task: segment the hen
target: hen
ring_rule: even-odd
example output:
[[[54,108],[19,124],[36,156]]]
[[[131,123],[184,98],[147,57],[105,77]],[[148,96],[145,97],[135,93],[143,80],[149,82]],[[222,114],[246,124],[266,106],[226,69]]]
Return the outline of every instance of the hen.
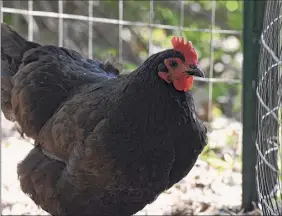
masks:
[[[18,166],[18,174],[23,192],[29,195],[34,202],[52,215],[132,215],[154,200],[160,193],[169,188],[188,174],[206,144],[206,128],[196,115],[192,96],[189,90],[193,83],[193,76],[205,76],[197,65],[198,61],[196,52],[191,43],[175,37],[172,40],[173,48],[152,55],[139,67],[128,75],[119,75],[115,67],[107,67],[98,61],[87,59],[75,51],[50,45],[42,46],[36,43],[27,41],[8,26],[2,23],[1,28],[2,57],[1,78],[2,110],[7,118],[18,122],[23,132],[35,140],[35,147]]]

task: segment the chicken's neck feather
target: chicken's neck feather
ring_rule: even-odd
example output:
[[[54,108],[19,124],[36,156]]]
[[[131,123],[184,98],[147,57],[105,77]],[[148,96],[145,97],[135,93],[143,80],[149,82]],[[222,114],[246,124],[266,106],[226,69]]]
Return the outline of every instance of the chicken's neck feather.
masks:
[[[136,127],[145,127],[155,129],[158,125],[169,126],[172,124],[178,124],[179,121],[183,121],[183,118],[189,120],[194,114],[194,108],[193,99],[190,92],[179,92],[170,84],[166,83],[158,77],[156,73],[149,71],[142,70],[142,66],[129,75],[122,78],[113,96],[117,101],[117,105],[114,106],[117,112],[118,113],[122,113],[123,122],[129,125],[136,125]],[[135,123],[140,121],[141,118],[143,121],[142,126]]]

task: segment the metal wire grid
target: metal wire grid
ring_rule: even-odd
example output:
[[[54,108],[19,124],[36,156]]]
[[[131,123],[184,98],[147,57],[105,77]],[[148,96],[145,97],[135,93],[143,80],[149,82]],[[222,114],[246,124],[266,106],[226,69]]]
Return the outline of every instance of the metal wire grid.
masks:
[[[257,181],[259,197],[263,212],[263,215],[282,215],[282,178],[281,171],[282,165],[281,161],[282,157],[281,145],[282,139],[282,95],[281,50],[281,27],[282,15],[281,11],[282,7],[282,0],[278,1],[267,1],[264,20],[264,29],[261,38],[262,49],[261,49],[259,65],[259,80],[256,92],[258,100],[258,111],[257,115],[258,125],[258,131],[256,145],[258,156],[256,168],[257,176]]]
[[[119,26],[118,56],[119,62],[122,62],[122,39],[121,34],[123,25],[127,25],[139,27],[148,27],[150,30],[150,38],[148,43],[149,55],[152,55],[152,34],[153,28],[157,28],[169,30],[176,30],[179,36],[183,35],[183,31],[198,32],[206,32],[210,33],[211,40],[210,41],[210,63],[209,78],[200,78],[196,77],[195,79],[205,82],[208,82],[209,95],[208,110],[208,117],[211,118],[211,112],[213,88],[213,83],[225,83],[234,84],[241,83],[240,79],[213,78],[214,50],[214,33],[229,34],[234,34],[241,35],[242,31],[215,29],[215,22],[216,0],[212,0],[211,17],[211,25],[210,29],[197,29],[184,27],[184,20],[185,16],[184,9],[184,1],[177,0],[176,3],[180,4],[180,22],[179,26],[166,25],[153,23],[154,11],[154,0],[149,0],[150,4],[149,23],[128,21],[123,19],[124,0],[119,0],[119,19],[114,19],[95,17],[93,15],[93,0],[88,0],[88,16],[84,15],[77,15],[64,13],[63,0],[58,0],[58,12],[38,11],[33,10],[33,0],[28,0],[28,10],[13,8],[3,7],[1,0],[1,23],[3,20],[3,13],[20,14],[28,17],[28,40],[33,40],[33,18],[37,17],[58,18],[59,22],[58,27],[58,47],[63,45],[64,36],[63,27],[64,19],[68,19],[84,21],[88,21],[89,30],[88,31],[88,57],[93,58],[93,42],[92,37],[93,33],[92,24],[95,23],[115,24]]]

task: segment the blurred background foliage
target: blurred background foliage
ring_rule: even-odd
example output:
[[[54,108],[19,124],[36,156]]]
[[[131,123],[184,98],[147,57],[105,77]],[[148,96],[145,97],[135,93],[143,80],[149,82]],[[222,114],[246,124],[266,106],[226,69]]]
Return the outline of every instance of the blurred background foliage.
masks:
[[[197,1],[183,1],[184,20],[181,20],[181,3],[176,1],[154,1],[153,8],[153,23],[161,25],[180,26],[191,29],[183,31],[182,34],[187,40],[191,40],[199,55],[199,65],[206,73],[209,78],[211,71],[214,78],[235,79],[240,81],[242,72],[242,42],[241,34],[243,18],[242,13],[242,1],[215,1],[215,12],[214,25],[212,25],[212,1]],[[151,54],[171,47],[170,40],[173,35],[179,35],[179,30],[163,29],[159,26],[150,28],[141,26],[123,25],[122,31],[119,33],[119,25],[93,22],[93,57],[103,60],[110,54],[115,57],[119,55],[119,34],[122,40],[122,62],[124,66],[124,73],[128,73],[138,66]],[[234,118],[240,121],[241,117],[241,83],[217,82],[213,84],[212,99],[212,117],[224,116],[228,118]],[[88,21],[64,19],[63,26],[64,41],[63,46],[73,49],[88,56]],[[53,18],[36,16],[33,20],[34,24],[34,40],[40,43],[58,45],[58,18]],[[123,4],[123,20],[127,21],[147,23],[150,21],[150,1],[144,0],[140,1],[126,0]],[[209,82],[197,81],[193,89],[198,114],[204,121],[212,121],[208,118]],[[119,19],[119,1],[100,0],[93,2],[93,16],[110,19]],[[89,4],[84,0],[64,0],[63,5],[63,13],[88,16]],[[28,32],[28,16],[4,13],[4,22],[12,25],[27,38]],[[41,0],[33,2],[33,10],[39,11],[58,12],[58,0]],[[28,9],[28,1],[4,0],[2,6],[13,8]],[[209,33],[212,28],[216,30],[233,30],[228,32],[219,32]],[[149,42],[150,38],[152,42],[151,53],[149,53]],[[211,38],[214,42],[211,50]],[[213,54],[213,63],[210,59]]]

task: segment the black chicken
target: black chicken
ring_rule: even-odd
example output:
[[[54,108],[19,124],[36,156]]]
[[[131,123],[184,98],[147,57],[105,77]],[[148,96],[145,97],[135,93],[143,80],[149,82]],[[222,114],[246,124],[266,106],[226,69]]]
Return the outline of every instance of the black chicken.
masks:
[[[173,38],[172,43],[174,48],[152,55],[139,67],[128,75],[121,75],[112,67],[106,67],[97,61],[87,59],[75,51],[50,45],[44,46],[25,40],[7,25],[1,24],[2,61],[1,76],[2,110],[7,118],[17,121],[25,134],[35,140],[35,147],[18,166],[18,173],[22,189],[34,202],[52,215],[131,215],[142,209],[145,205],[152,202],[160,193],[169,188],[188,174],[206,144],[206,128],[196,115],[192,96],[189,91],[193,82],[193,76],[205,76],[197,66],[197,55],[190,42],[184,43],[183,39]]]

